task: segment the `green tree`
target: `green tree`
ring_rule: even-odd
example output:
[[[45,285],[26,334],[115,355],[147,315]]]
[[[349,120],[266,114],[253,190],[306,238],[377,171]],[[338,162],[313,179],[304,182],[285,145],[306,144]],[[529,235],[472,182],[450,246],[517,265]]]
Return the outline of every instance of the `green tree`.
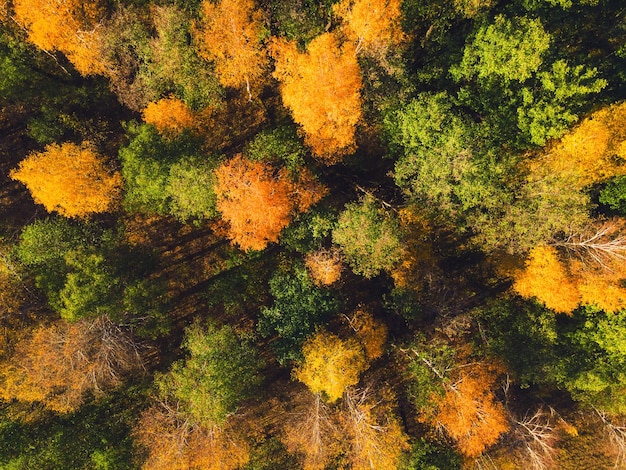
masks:
[[[216,196],[213,189],[215,184],[215,177],[213,171],[216,165],[210,161],[202,161],[196,158],[190,158],[174,164],[170,168],[166,190],[171,199],[169,212],[180,220],[185,221],[192,219],[211,219],[217,215],[216,204]]]
[[[400,230],[397,220],[380,208],[373,197],[368,196],[361,202],[347,204],[344,210],[339,216],[337,224],[332,233],[333,242],[340,246],[353,271],[368,278],[374,277],[385,270],[390,270],[401,258]]]
[[[269,281],[270,291],[274,299],[274,304],[270,307],[262,307],[258,327],[261,335],[265,337],[276,335],[279,337],[272,343],[279,361],[283,364],[290,360],[301,360],[301,346],[310,335],[314,332],[316,327],[322,324],[338,311],[338,303],[331,293],[326,289],[316,286],[309,276],[306,267],[297,262],[289,271],[279,270]]]
[[[259,370],[261,363],[257,352],[251,344],[245,341],[229,326],[217,327],[210,324],[206,327],[196,324],[186,329],[183,347],[189,354],[186,360],[175,362],[169,372],[158,376],[155,381],[160,396],[178,401],[184,411],[194,423],[209,428],[222,425],[229,416],[236,412],[242,401],[252,397],[261,381]]]

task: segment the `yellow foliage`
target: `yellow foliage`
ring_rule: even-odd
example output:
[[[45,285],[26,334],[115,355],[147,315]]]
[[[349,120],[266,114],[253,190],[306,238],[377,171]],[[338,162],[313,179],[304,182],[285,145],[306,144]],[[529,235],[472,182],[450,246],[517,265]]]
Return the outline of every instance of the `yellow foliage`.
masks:
[[[270,52],[276,60],[276,68],[274,75],[281,83],[281,95],[285,106],[291,110],[294,120],[301,126],[305,136],[305,141],[311,148],[314,154],[327,164],[337,163],[342,157],[354,150],[356,126],[362,116],[360,91],[362,83],[354,45],[349,42],[340,47],[337,38],[331,33],[324,33],[310,42],[305,53],[300,53],[295,43],[275,38],[270,47]]]
[[[112,172],[107,169],[102,159],[88,142],[81,145],[65,143],[60,145],[54,144],[48,145],[43,152],[32,153],[20,163],[18,168],[11,171],[10,176],[26,185],[35,201],[43,205],[49,211],[55,211],[66,217],[85,217],[93,213],[102,213],[112,209],[120,196],[122,184],[122,178],[120,172]]]
[[[101,74],[105,72],[100,45],[101,41],[99,27],[105,11],[101,1],[65,0],[14,0],[15,21],[28,31],[28,40],[45,51],[53,51],[57,50],[65,54],[80,73],[84,75]]]
[[[581,297],[576,285],[567,271],[558,258],[557,250],[553,247],[547,246],[537,246],[531,252],[524,270],[517,272],[514,277],[513,289],[523,297],[535,297],[549,308],[562,313],[568,313],[575,309],[581,302]]]
[[[249,459],[249,445],[228,429],[221,429],[216,427],[209,429],[193,425],[176,413],[175,407],[155,405],[144,412],[134,432],[137,442],[148,450],[148,457],[141,468],[148,470],[186,470],[191,469],[214,470],[233,470],[239,468],[248,463]]]
[[[495,398],[492,391],[498,370],[481,364],[470,368],[462,369],[460,375],[454,383],[446,386],[446,394],[442,397],[438,397],[437,409],[429,421],[445,429],[448,434],[455,440],[460,451],[468,457],[477,457],[488,447],[496,443],[500,436],[509,429],[509,425],[504,408]]]
[[[341,276],[342,267],[342,262],[340,252],[335,249],[327,250],[321,249],[317,251],[308,253],[305,258],[305,263],[314,282],[319,285],[331,285],[339,280]]]
[[[360,374],[367,366],[364,351],[354,339],[342,340],[334,334],[324,332],[320,332],[306,342],[303,347],[304,360],[293,372],[293,377],[302,382],[314,393],[324,393],[330,403],[335,402],[340,398],[347,387],[358,384]]]
[[[245,85],[250,90],[250,82],[262,76],[267,62],[267,57],[261,41],[263,34],[263,13],[255,7],[253,0],[220,0],[216,3],[209,0],[204,0],[202,4],[202,21],[196,33],[196,40],[198,44],[200,54],[209,60],[214,61],[217,75],[221,83],[225,86],[240,88]]]
[[[581,122],[578,126],[549,148],[545,156],[534,165],[533,172],[540,174],[555,174],[565,178],[572,184],[580,188],[604,181],[613,177],[626,174],[626,166],[623,159],[626,152],[626,102],[604,108],[596,112]]]
[[[217,181],[214,189],[217,197],[217,209],[221,212],[223,220],[229,224],[228,235],[230,239],[244,250],[262,250],[270,243],[277,241],[281,230],[289,224],[294,213],[316,202],[324,195],[325,189],[320,185],[314,186],[309,183],[308,187],[303,187],[291,180],[285,171],[276,172],[269,166],[261,162],[254,162],[244,159],[241,155],[237,156],[221,165],[215,171]],[[305,198],[306,204],[302,203]]]
[[[192,112],[182,100],[172,97],[162,99],[156,102],[149,103],[143,112],[143,118],[145,122],[156,127],[159,133],[166,136],[180,134],[184,129],[193,127],[194,123],[194,116]]]
[[[368,359],[371,360],[378,358],[384,353],[384,347],[387,337],[387,327],[382,323],[375,320],[371,313],[359,308],[352,315],[349,319],[349,325],[355,331],[357,339],[363,347]]]
[[[344,0],[333,6],[333,12],[344,21],[346,36],[351,40],[357,42],[357,51],[363,49],[371,52],[385,50],[389,47],[399,44],[405,39],[400,25],[401,13],[401,0]]]

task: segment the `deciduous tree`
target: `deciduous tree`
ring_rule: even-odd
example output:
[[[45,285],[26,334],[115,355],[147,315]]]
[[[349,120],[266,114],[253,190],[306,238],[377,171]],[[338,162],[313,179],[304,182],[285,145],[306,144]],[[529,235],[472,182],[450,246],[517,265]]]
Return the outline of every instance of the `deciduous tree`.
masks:
[[[301,125],[305,136],[305,143],[311,147],[314,154],[327,164],[337,163],[345,155],[351,153],[355,147],[355,132],[362,113],[360,92],[362,83],[354,45],[347,43],[340,46],[337,38],[331,33],[324,33],[310,42],[305,53],[300,53],[295,43],[276,38],[269,48],[276,61],[275,77],[281,82],[281,95],[285,106],[291,110],[294,120]]]
[[[223,85],[238,88],[245,86],[250,94],[251,90],[251,83],[261,78],[266,67],[267,59],[264,47],[262,43],[263,31],[263,15],[260,10],[255,8],[254,0],[220,0],[215,3],[209,0],[204,0],[202,4],[202,20],[195,35],[199,50],[201,55],[215,63],[216,73]]]
[[[59,51],[63,52],[81,74],[86,75],[103,73],[105,69],[101,59],[100,42],[100,28],[105,12],[104,5],[99,1],[85,3],[79,0],[61,0],[52,2],[45,0],[14,0],[15,20],[27,30],[29,40],[35,45],[48,52]]]
[[[85,217],[91,214],[109,211],[113,208],[121,193],[122,179],[119,173],[108,169],[103,159],[88,142],[78,145],[69,142],[59,145],[50,145],[42,152],[33,153],[20,163],[19,167],[10,173],[12,178],[21,182],[27,186],[36,202],[42,204],[50,212],[55,211],[67,217]]]
[[[172,97],[164,98],[156,102],[150,102],[143,112],[143,118],[146,123],[151,124],[163,135],[178,134],[184,130],[192,127],[194,123],[194,115],[182,100]]]
[[[322,249],[317,251],[308,253],[305,259],[305,263],[310,273],[313,280],[319,285],[332,285],[340,279],[343,266],[341,256],[338,250],[326,250]]]
[[[229,225],[229,238],[244,250],[262,250],[269,243],[277,241],[281,230],[287,226],[296,212],[302,212],[321,198],[326,190],[303,172],[300,181],[293,181],[284,170],[276,171],[270,166],[261,162],[252,162],[239,155],[225,162],[215,170],[216,180],[215,192],[217,197],[217,208],[221,213],[223,218]]]
[[[374,53],[380,51],[384,52],[387,48],[397,46],[404,38],[400,22],[401,14],[401,0],[343,0],[333,6],[333,12],[345,22],[344,30],[349,39],[356,42],[356,52],[358,53],[361,49],[367,52]]]
[[[346,388],[358,384],[360,374],[367,366],[364,351],[354,339],[342,340],[334,334],[323,332],[319,332],[305,343],[303,347],[304,360],[299,366],[295,368],[293,374],[296,379],[306,384],[313,393],[323,393],[330,403],[337,401],[343,394]]]

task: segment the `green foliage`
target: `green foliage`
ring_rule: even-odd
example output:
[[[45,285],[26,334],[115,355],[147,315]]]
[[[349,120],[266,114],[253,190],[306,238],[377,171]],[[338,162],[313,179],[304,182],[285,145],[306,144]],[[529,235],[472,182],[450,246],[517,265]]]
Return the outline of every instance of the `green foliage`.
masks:
[[[252,141],[245,148],[244,153],[247,158],[254,161],[282,162],[288,170],[294,173],[303,167],[304,161],[305,149],[300,141],[294,128],[286,126],[282,126],[277,128],[263,131],[256,135]]]
[[[438,341],[427,342],[424,337],[418,336],[407,349],[407,355],[408,363],[406,372],[409,383],[408,388],[409,399],[418,412],[427,412],[432,405],[432,398],[436,395],[443,396],[445,392],[444,384],[449,380],[449,371],[455,367],[455,352],[453,348],[442,342]]]
[[[599,198],[599,203],[606,205],[617,212],[621,215],[626,215],[626,176],[621,176],[615,178],[607,183],[604,188],[600,191]]]
[[[400,157],[396,163],[394,171],[395,182],[412,201],[419,201],[437,211],[444,211],[449,215],[458,215],[473,208],[501,204],[503,196],[497,184],[506,171],[506,166],[482,148],[484,141],[477,126],[454,110],[450,98],[444,93],[434,94],[423,94],[399,110],[386,116],[385,124],[391,143],[400,149]]]
[[[395,218],[381,209],[373,198],[368,196],[362,202],[347,204],[344,210],[339,216],[337,224],[332,233],[333,242],[340,246],[353,271],[368,278],[376,276],[385,270],[391,269],[401,259],[401,249],[399,235],[399,224]]]
[[[39,469],[60,470],[85,468],[102,470],[106,469],[125,470],[135,469],[133,454],[133,444],[130,432],[138,410],[145,398],[142,390],[136,386],[113,393],[106,398],[86,405],[75,413],[66,415],[46,415],[34,420],[22,421],[11,419],[4,407],[0,416],[0,467],[4,469],[21,470]]]
[[[193,179],[202,175],[202,181],[213,181],[213,175],[202,174],[210,168],[209,162],[200,164],[202,151],[198,140],[187,134],[171,139],[166,139],[159,135],[155,128],[147,124],[137,125],[131,124],[128,129],[131,139],[127,146],[121,148],[119,152],[126,191],[124,198],[125,208],[132,212],[140,212],[164,214],[172,213],[183,219],[200,214],[213,214],[215,209],[211,207],[215,197],[211,186],[202,190],[200,186],[201,182]],[[174,205],[172,206],[173,193],[176,193]],[[192,206],[198,204],[198,210]],[[189,193],[181,193],[184,189]]]
[[[251,453],[250,459],[249,463],[244,466],[241,470],[265,470],[288,469],[294,469],[299,467],[299,459],[294,455],[289,453],[282,442],[276,438],[270,438],[256,444]]]
[[[449,447],[438,446],[423,439],[419,439],[411,448],[410,452],[400,467],[401,470],[460,470],[462,467],[462,457]]]
[[[272,343],[279,362],[284,364],[291,360],[298,360],[302,359],[301,346],[317,327],[325,322],[338,311],[338,304],[336,300],[328,290],[317,286],[311,280],[305,267],[300,263],[295,263],[289,271],[278,270],[269,281],[270,291],[274,299],[274,304],[270,307],[262,307],[258,327],[261,335],[265,337],[277,335],[277,339]]]
[[[570,67],[565,60],[558,60],[552,64],[551,69],[537,73],[537,80],[539,85],[532,88],[526,87],[521,89],[522,105],[517,109],[518,115],[518,128],[528,136],[531,143],[538,145],[544,145],[548,139],[560,138],[579,117],[570,110],[571,102],[582,102],[587,95],[597,93],[607,85],[607,80],[598,79],[596,69],[588,69],[581,65]]]
[[[193,422],[209,428],[215,425],[221,425],[229,415],[235,412],[242,401],[252,397],[261,381],[259,370],[261,363],[257,352],[251,345],[240,338],[230,326],[218,328],[209,324],[205,329],[196,323],[186,330],[183,347],[190,354],[186,360],[176,362],[167,374],[156,376],[155,381],[160,397],[176,399]]]
[[[274,36],[282,36],[289,40],[298,40],[303,47],[314,38],[324,32],[329,19],[330,20],[332,0],[317,1],[307,0],[272,0],[269,7],[271,31]]]
[[[183,222],[192,219],[211,219],[217,215],[216,204],[216,196],[213,190],[215,179],[213,171],[215,164],[209,161],[200,161],[196,159],[189,159],[174,164],[170,168],[166,190],[171,199],[169,212]]]
[[[526,17],[520,17],[512,20],[498,14],[494,19],[492,24],[480,26],[466,45],[461,63],[449,70],[456,81],[477,79],[482,80],[492,80],[508,82],[513,81],[523,82],[532,76],[539,68],[543,61],[543,57],[550,45],[550,36],[543,27],[540,20]]]
[[[332,211],[315,208],[296,217],[292,223],[283,231],[280,239],[280,243],[292,250],[302,253],[306,253],[317,248],[330,236],[332,231],[336,224],[337,215]]]

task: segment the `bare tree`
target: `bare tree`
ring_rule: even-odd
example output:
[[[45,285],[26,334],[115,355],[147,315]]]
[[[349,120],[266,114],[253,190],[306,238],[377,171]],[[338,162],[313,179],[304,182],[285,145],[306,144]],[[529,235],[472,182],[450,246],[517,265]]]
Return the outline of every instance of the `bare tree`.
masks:
[[[620,422],[615,422],[615,420],[610,418],[606,413],[594,407],[594,410],[604,426],[604,431],[607,436],[612,448],[616,455],[616,460],[613,468],[620,469],[626,468],[626,422],[623,418]]]

